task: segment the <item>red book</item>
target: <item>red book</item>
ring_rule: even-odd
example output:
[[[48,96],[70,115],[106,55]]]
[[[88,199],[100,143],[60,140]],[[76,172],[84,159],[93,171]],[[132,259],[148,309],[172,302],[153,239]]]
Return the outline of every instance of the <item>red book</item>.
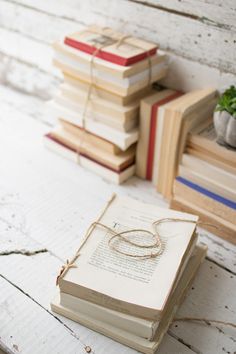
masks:
[[[174,90],[168,89],[163,89],[165,90],[155,91],[155,89],[152,93],[141,100],[140,111],[140,120],[139,139],[137,147],[136,158],[136,174],[141,178],[149,180],[153,180],[155,174],[154,165],[155,162],[158,157],[158,153],[157,152],[161,150],[157,145],[162,133],[162,126],[161,122],[160,111],[165,105],[179,97],[181,93]]]
[[[145,59],[150,56],[155,55],[157,51],[157,45],[153,43],[137,38],[130,36],[124,36],[123,34],[114,31],[109,28],[104,28],[96,26],[92,26],[83,31],[74,33],[65,37],[64,43],[69,46],[92,55],[95,53],[95,56],[101,59],[123,66],[129,66],[140,61]]]

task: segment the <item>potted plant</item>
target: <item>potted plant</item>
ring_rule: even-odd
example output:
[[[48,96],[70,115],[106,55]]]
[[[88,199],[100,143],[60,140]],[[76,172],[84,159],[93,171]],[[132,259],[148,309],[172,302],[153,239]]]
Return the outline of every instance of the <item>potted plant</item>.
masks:
[[[220,97],[214,113],[214,124],[217,136],[217,140],[219,144],[226,143],[232,147],[236,148],[236,87],[232,86],[226,90]]]

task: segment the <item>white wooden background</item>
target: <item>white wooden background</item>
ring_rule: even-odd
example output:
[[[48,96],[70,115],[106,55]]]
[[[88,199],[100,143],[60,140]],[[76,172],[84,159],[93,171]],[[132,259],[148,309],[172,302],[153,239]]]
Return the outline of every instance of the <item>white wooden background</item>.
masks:
[[[172,87],[186,90],[207,85],[222,87],[231,83],[235,82],[236,66],[236,0],[44,0],[0,0],[0,79],[2,83],[44,99],[52,95],[61,77],[58,71],[51,66],[52,51],[50,45],[54,41],[64,37],[65,33],[80,29],[87,24],[96,23],[112,27],[159,43],[161,48],[167,51],[170,55],[170,71],[165,83]]]
[[[211,85],[221,88],[235,81],[236,67],[236,0],[116,0],[0,0],[0,348],[9,353],[59,354],[84,353],[87,345],[95,354],[130,354],[134,351],[62,317],[51,313],[49,304],[55,290],[55,277],[62,263],[72,255],[85,228],[112,191],[116,191],[144,201],[157,203],[162,206],[167,206],[150,184],[134,177],[123,186],[117,187],[45,150],[42,144],[42,135],[50,129],[51,120],[43,112],[44,100],[50,98],[55,93],[62,76],[51,64],[52,52],[50,44],[68,32],[82,28],[85,24],[96,23],[107,25],[159,42],[162,49],[166,50],[170,57],[170,72],[164,82],[170,86],[187,90],[193,88]],[[177,315],[206,317],[235,322],[236,253],[235,247],[209,233],[201,231],[200,239],[209,246],[208,258],[202,266],[190,292]],[[192,323],[173,323],[159,350],[158,354],[234,354],[236,349],[236,334],[232,328],[212,325],[204,326]]]

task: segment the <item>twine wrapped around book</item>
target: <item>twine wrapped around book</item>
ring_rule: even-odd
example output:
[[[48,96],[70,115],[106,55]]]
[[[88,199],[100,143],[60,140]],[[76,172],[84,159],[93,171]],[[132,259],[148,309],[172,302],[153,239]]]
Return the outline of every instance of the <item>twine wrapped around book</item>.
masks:
[[[122,254],[129,257],[134,257],[140,259],[148,259],[155,258],[162,254],[164,250],[164,245],[160,235],[155,228],[162,223],[167,222],[186,222],[198,224],[205,224],[207,223],[197,222],[195,220],[191,220],[178,218],[163,218],[153,222],[153,226],[155,230],[153,233],[148,230],[144,229],[132,229],[120,232],[117,232],[109,227],[100,222],[107,209],[116,197],[116,194],[113,194],[107,203],[105,207],[101,213],[96,221],[90,225],[85,235],[85,237],[79,248],[74,256],[70,261],[68,259],[66,262],[61,268],[56,280],[56,285],[58,285],[60,279],[67,273],[69,269],[78,267],[75,263],[76,259],[80,256],[80,252],[82,248],[86,243],[88,239],[95,227],[99,226],[103,228],[113,234],[113,235],[108,242],[109,247],[114,251]],[[135,255],[123,252],[112,246],[112,242],[116,237],[127,243],[139,248],[148,249],[155,247],[159,247],[158,248],[157,252],[148,254],[144,256],[140,256],[139,254]],[[198,322],[203,324],[208,325],[212,323],[219,324],[226,326],[230,326],[236,329],[236,324],[231,322],[224,321],[211,319],[192,317],[180,317],[173,319],[173,322],[177,321],[190,322]],[[141,231],[154,237],[155,241],[152,245],[144,245],[131,241],[123,236],[124,234],[131,233],[136,233],[137,231]],[[216,228],[218,227],[212,224],[207,224]]]
[[[105,33],[102,33],[98,30],[93,29],[89,29],[89,32],[99,34],[106,39],[101,43],[97,40],[93,39],[93,45],[95,48],[95,50],[91,56],[90,65],[90,71],[89,75],[90,77],[90,81],[82,115],[82,127],[83,131],[82,135],[80,139],[80,145],[77,150],[78,158],[83,151],[83,143],[85,139],[86,129],[86,116],[88,105],[91,99],[92,90],[95,84],[94,79],[93,73],[94,65],[94,60],[100,50],[106,47],[111,45],[111,39],[113,40],[112,44],[114,44],[117,48],[123,44],[127,39],[131,37],[130,35],[121,35],[117,38],[113,37],[111,29],[108,27],[103,27],[102,30]],[[151,58],[149,52],[147,52],[148,72],[148,80],[147,85],[150,85],[152,81],[152,65]],[[129,45],[139,49],[143,49],[143,47],[128,43]]]
[[[157,229],[160,224],[167,222],[186,222],[198,224],[195,220],[191,220],[178,218],[164,218],[157,220],[152,223],[153,232],[149,230],[140,228],[134,229],[129,229],[124,231],[118,232],[106,225],[100,222],[104,214],[108,208],[115,198],[117,194],[113,194],[107,203],[105,207],[99,216],[97,220],[90,225],[86,232],[84,239],[79,248],[74,256],[71,260],[67,260],[60,270],[59,274],[57,277],[56,283],[58,286],[59,279],[63,277],[67,273],[70,268],[76,268],[77,266],[75,263],[76,259],[79,257],[81,249],[85,244],[93,231],[96,227],[100,227],[112,234],[108,241],[108,245],[110,249],[116,252],[125,256],[142,260],[151,259],[155,258],[159,256],[163,253],[164,249],[164,243]],[[121,250],[116,247],[114,241],[118,239],[122,241],[139,249],[144,249],[151,250],[156,249],[156,251],[145,254],[134,254],[127,252]],[[154,239],[152,244],[140,244],[139,242],[135,242],[124,236],[127,234],[136,234],[139,232],[150,236]]]

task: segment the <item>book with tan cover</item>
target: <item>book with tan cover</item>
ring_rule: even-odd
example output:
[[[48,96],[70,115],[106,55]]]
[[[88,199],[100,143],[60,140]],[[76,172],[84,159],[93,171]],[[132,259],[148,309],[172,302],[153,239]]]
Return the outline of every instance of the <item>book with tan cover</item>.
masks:
[[[127,197],[113,196],[106,206],[98,221],[118,232],[130,229],[143,229],[152,231],[152,222],[165,218],[178,218],[184,221],[163,223],[158,229],[161,236],[163,251],[158,257],[141,260],[118,253],[109,247],[108,241],[113,234],[99,226],[93,229],[86,242],[82,243],[79,253],[79,257],[74,260],[75,268],[70,268],[59,280],[60,291],[115,310],[135,316],[156,320],[160,319],[172,291],[175,287],[183,265],[190,256],[190,251],[197,237],[195,232],[197,217],[193,215],[180,213],[140,202]],[[125,252],[137,252],[128,244],[122,243],[117,246]],[[145,239],[142,232],[136,232],[132,239],[139,243]],[[147,249],[139,249],[141,255],[147,253]],[[155,251],[149,248],[148,253]],[[189,223],[183,220],[192,220]]]
[[[165,313],[157,327],[153,339],[151,340],[146,339],[141,336],[135,335],[132,331],[136,322],[133,320],[132,328],[128,329],[117,326],[115,322],[113,323],[107,322],[104,315],[100,320],[93,317],[94,312],[86,313],[84,311],[80,311],[76,308],[71,309],[70,307],[64,306],[60,303],[60,295],[58,294],[51,303],[52,310],[59,314],[67,317],[109,337],[140,352],[148,354],[154,354],[157,350],[163,338],[175,316],[178,309],[187,294],[187,292],[190,287],[200,265],[203,261],[206,255],[206,247],[197,245],[194,254],[190,259],[171,298],[169,302]],[[144,320],[138,319],[138,323],[144,323]],[[150,326],[147,323],[146,326]]]

